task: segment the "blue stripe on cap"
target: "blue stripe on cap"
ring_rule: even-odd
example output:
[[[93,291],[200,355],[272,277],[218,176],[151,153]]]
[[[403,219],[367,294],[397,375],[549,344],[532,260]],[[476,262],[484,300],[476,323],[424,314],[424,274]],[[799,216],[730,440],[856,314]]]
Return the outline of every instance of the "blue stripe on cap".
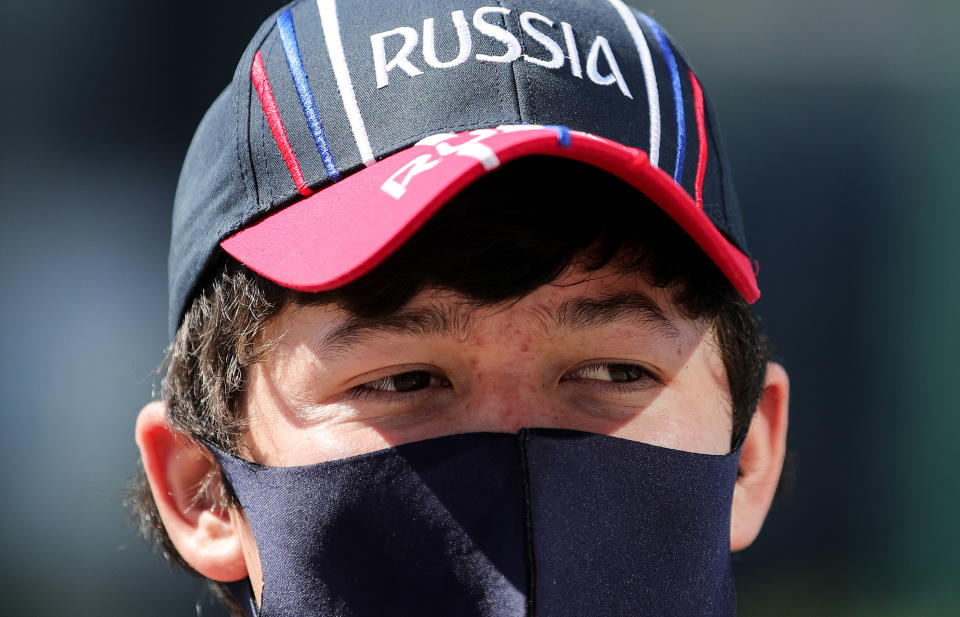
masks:
[[[287,9],[276,18],[287,62],[294,85],[305,116],[306,122],[328,175],[334,181],[338,181],[342,178],[329,147],[317,109],[315,101],[307,76],[303,67],[291,11]]]
[[[563,147],[570,147],[572,144],[572,138],[569,130],[566,126],[556,125],[547,125],[545,128],[551,129],[557,132],[559,145]]]
[[[675,112],[677,126],[678,144],[675,165],[674,179],[678,184],[682,182],[683,164],[686,146],[685,117],[684,105],[680,75],[677,61],[665,33],[656,21],[642,13],[643,19],[655,34],[664,56],[670,72],[676,113]]]

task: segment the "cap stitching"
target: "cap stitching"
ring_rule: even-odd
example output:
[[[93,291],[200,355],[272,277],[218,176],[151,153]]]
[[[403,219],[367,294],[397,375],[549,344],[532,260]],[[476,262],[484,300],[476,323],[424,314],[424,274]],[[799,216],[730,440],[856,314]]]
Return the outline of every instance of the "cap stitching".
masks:
[[[522,72],[524,84],[524,92],[528,94],[528,103],[529,101],[529,94],[532,90],[531,85],[530,68],[525,65]],[[521,27],[519,39],[521,46],[521,50],[523,54],[521,58],[525,57],[527,53],[525,33]],[[525,120],[523,112],[520,105],[520,100],[519,83],[517,86],[517,102],[518,116],[521,121]],[[514,69],[515,80],[516,82],[516,72]]]
[[[472,123],[449,126],[441,128],[435,128],[408,136],[393,143],[383,149],[385,158],[403,151],[413,146],[422,138],[442,133],[453,132],[459,132],[464,130],[492,128],[505,123],[493,121],[480,121]],[[335,183],[328,178],[314,191],[318,194]],[[282,207],[286,207],[304,198],[299,193],[293,192],[285,202],[292,198],[294,199]],[[361,172],[366,168],[362,164],[351,171],[345,173],[344,178],[349,177]],[[234,229],[242,229],[246,224],[245,220]],[[281,204],[272,204],[265,210],[271,210]],[[246,214],[255,214],[252,210]]]
[[[695,121],[695,113],[688,107],[693,98],[690,80],[681,78],[680,83],[681,100],[678,104],[684,106],[684,130],[688,136],[686,146],[683,153],[682,173],[678,183],[684,191],[693,197],[693,188],[687,189],[688,179],[695,176],[696,165],[692,163],[696,155],[696,149],[693,145],[693,137],[696,133]],[[692,69],[686,61],[679,47],[673,46],[678,70],[681,76],[688,75]],[[668,38],[668,42],[672,45],[673,41]]]
[[[228,233],[240,228],[246,223],[252,213],[258,209],[260,198],[259,182],[257,178],[257,172],[254,162],[253,142],[250,138],[250,133],[252,114],[252,88],[250,84],[250,67],[253,55],[259,50],[275,28],[275,18],[253,51],[247,55],[238,68],[240,83],[244,84],[247,94],[247,115],[245,125],[247,152],[250,163],[250,171],[254,192],[251,204],[245,211],[240,222],[231,223],[229,217],[220,224],[217,231],[218,244]],[[243,169],[239,140],[237,140],[238,160],[242,178],[246,178]],[[239,103],[239,97],[237,97],[237,122],[240,122]],[[261,112],[261,135],[263,134],[262,125],[264,118]]]
[[[501,113],[505,112],[506,102],[502,86],[501,80],[497,79],[494,83],[496,88],[497,96]],[[436,132],[443,132],[462,127],[447,127],[449,128],[438,131]],[[434,133],[423,133],[419,136],[425,136]],[[397,147],[395,144],[393,147]]]
[[[275,177],[272,173],[270,161],[272,160],[268,153],[266,137],[267,132],[264,128],[265,118],[265,114],[262,114],[261,121],[261,151],[264,161],[265,172],[267,176],[269,191],[269,198],[266,202],[268,207],[275,202],[276,195],[276,190]],[[264,60],[264,70],[267,71],[272,57],[275,51],[277,43],[279,37],[274,36],[266,49],[266,56]],[[262,208],[259,203],[253,211],[258,211]]]
[[[714,131],[712,126],[715,121],[712,108],[704,93],[705,104],[704,105],[704,112],[706,117],[705,126],[709,140],[709,144],[713,146],[715,153],[714,159],[717,159],[713,163],[717,170],[717,174],[719,181],[719,198],[720,206],[718,214],[718,218],[722,219],[721,224],[728,232],[735,237],[743,236],[732,229],[727,214],[727,199],[725,182],[724,165],[720,165],[721,159],[721,153],[717,135]],[[733,243],[739,246],[739,241]],[[725,164],[729,165],[728,159]]]
[[[431,129],[399,140],[390,146],[384,149],[384,151],[393,154],[406,149],[405,145],[411,142],[410,147],[422,138],[438,134],[452,131],[457,132],[468,129],[492,128],[505,123],[496,121],[492,122],[479,121],[472,123],[450,126],[442,128]],[[389,153],[384,156],[390,156]]]
[[[252,113],[254,90],[252,86],[248,81],[245,85],[247,93],[247,102],[246,106],[247,112],[246,118],[244,123],[245,133],[245,141],[250,173],[254,192],[253,198],[250,201],[251,205],[259,203],[260,197],[260,181],[255,169],[253,145],[251,141],[252,121]]]
[[[267,129],[265,115],[260,102],[261,111],[259,118],[259,133],[260,133],[258,158],[261,160],[261,165],[266,181],[264,191],[265,195],[259,196],[256,204],[247,209],[244,216],[245,218],[261,207],[261,202],[268,203],[272,203],[272,180],[266,154],[266,135]]]
[[[243,187],[245,196],[251,201],[256,201],[256,195],[250,195],[251,191],[250,183],[244,170],[240,143],[240,139],[243,132],[241,127],[247,123],[241,123],[240,98],[241,93],[237,87],[234,93],[234,119],[235,125],[234,138],[238,169]]]
[[[496,126],[497,122],[474,122],[476,123],[465,124],[433,129],[409,136],[392,144],[384,149],[388,156],[395,154],[413,146],[416,142],[425,137],[447,132],[458,132],[462,130],[489,128]],[[303,196],[294,191],[289,198],[277,204],[271,204],[259,212],[252,210],[246,212],[241,221],[230,227],[224,229],[220,236],[227,232],[234,233],[248,226],[251,215],[265,213],[270,211],[282,209],[302,200]],[[364,170],[365,166],[361,165],[349,173],[345,173],[344,178],[360,173]],[[335,184],[328,180],[315,190],[316,194]]]
[[[513,97],[513,101],[515,105],[517,119],[518,118],[522,123],[523,119],[523,115],[520,104],[519,95],[520,88],[515,67],[517,59],[508,64],[514,88]],[[520,47],[521,54],[520,59],[525,54],[524,43],[522,36],[517,37]],[[507,14],[501,13],[501,21],[505,30],[508,26],[507,21]],[[496,0],[499,7],[509,11],[503,4],[502,0]],[[501,95],[501,107],[504,107],[504,100]]]
[[[660,113],[660,126],[659,159],[657,167],[665,172],[669,169],[668,175],[675,178],[677,169],[677,153],[679,149],[679,134],[673,135],[671,141],[664,138],[670,134],[665,129],[665,125],[673,127],[676,122],[678,102],[674,100],[673,77],[666,54],[668,50],[664,48],[659,35],[662,31],[666,44],[676,63],[676,54],[666,37],[665,31],[650,17],[638,9],[631,7],[634,18],[641,33],[647,42],[651,53],[651,67],[653,71],[654,81],[658,84],[657,97]],[[681,92],[681,105],[686,110],[682,96],[683,72],[677,62],[677,77]],[[675,152],[672,158],[664,158],[664,151],[672,148]],[[672,101],[668,108],[664,103]]]

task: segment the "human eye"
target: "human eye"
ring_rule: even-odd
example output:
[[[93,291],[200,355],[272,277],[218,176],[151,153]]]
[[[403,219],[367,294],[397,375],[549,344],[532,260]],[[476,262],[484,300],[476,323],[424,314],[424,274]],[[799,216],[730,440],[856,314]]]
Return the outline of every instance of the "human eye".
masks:
[[[446,379],[427,370],[411,370],[381,377],[358,385],[350,389],[347,393],[350,398],[374,398],[378,397],[385,398],[401,398],[414,395],[419,392],[432,388],[441,388],[450,387],[450,382]]]
[[[602,387],[606,386],[624,389],[641,389],[645,387],[651,387],[661,382],[656,375],[650,370],[638,363],[612,362],[594,362],[575,369],[563,376],[562,381],[581,381]]]

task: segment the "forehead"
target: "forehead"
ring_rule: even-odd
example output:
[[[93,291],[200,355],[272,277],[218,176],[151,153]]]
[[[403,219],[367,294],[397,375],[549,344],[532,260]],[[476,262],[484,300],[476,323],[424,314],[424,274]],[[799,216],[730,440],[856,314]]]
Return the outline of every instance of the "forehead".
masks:
[[[705,321],[686,317],[675,304],[670,290],[653,286],[637,272],[626,272],[611,266],[590,273],[574,265],[551,283],[540,286],[521,298],[489,304],[443,289],[429,288],[421,291],[400,309],[378,318],[361,318],[333,304],[304,305],[287,305],[270,325],[268,336],[279,336],[290,344],[307,343],[323,356],[346,354],[366,342],[386,337],[445,338],[469,343],[487,335],[508,332],[516,336],[550,338],[568,334],[582,334],[603,329],[607,331],[625,330],[624,335],[643,335],[683,345],[702,336],[709,326]]]

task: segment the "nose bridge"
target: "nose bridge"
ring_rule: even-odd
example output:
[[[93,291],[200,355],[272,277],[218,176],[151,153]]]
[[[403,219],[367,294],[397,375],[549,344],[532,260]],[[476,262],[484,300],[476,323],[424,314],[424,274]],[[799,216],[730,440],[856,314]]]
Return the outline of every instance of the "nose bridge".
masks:
[[[468,414],[473,420],[477,430],[515,433],[524,428],[554,425],[550,420],[552,416],[546,389],[540,376],[528,366],[518,363],[511,366],[506,366],[496,369],[478,372],[476,376],[476,384],[470,398]]]
[[[469,359],[472,385],[466,414],[473,430],[482,431],[515,433],[524,428],[540,426],[554,426],[556,421],[550,423],[551,411],[550,392],[544,381],[544,338],[527,325],[530,319],[529,309],[515,306],[508,309],[484,315],[481,328],[476,333]]]

